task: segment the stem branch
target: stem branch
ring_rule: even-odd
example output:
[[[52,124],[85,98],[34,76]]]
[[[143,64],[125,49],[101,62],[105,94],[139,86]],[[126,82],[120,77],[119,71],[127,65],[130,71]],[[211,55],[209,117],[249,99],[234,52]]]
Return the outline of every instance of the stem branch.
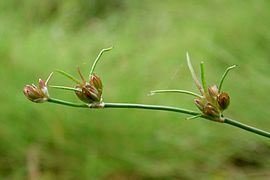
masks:
[[[225,118],[224,121],[224,123],[237,127],[243,129],[247,131],[249,131],[256,134],[270,138],[270,133],[262,130],[260,129],[254,128],[256,127],[249,126],[245,124],[238,122],[238,121],[227,118]]]
[[[193,111],[181,108],[167,106],[155,105],[138,104],[122,103],[104,103],[104,108],[127,108],[144,109],[158,110],[165,111],[169,111],[181,113],[192,115],[197,115],[202,114],[194,111]]]
[[[63,105],[74,107],[79,107],[86,108],[90,107],[86,104],[78,104],[71,102],[66,101],[53,98],[49,98],[48,101],[49,102],[58,104]]]
[[[155,105],[138,104],[124,103],[104,103],[104,108],[114,108],[141,109],[149,109],[154,110],[167,111],[181,113],[197,116],[201,115],[200,117],[206,119],[213,121],[214,121],[211,117],[203,115],[202,116],[201,113],[181,108],[167,106]],[[224,123],[243,129],[262,136],[270,138],[270,133],[245,124],[239,122],[228,118],[224,118]],[[48,102],[64,105],[74,107],[88,108],[91,107],[89,104],[76,104],[74,103],[61,100],[52,98],[48,99]]]

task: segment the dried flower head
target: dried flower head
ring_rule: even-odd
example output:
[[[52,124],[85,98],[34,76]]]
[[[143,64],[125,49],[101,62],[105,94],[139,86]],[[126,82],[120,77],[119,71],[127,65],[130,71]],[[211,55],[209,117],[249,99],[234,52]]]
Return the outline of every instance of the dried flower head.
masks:
[[[47,79],[46,81],[39,79],[39,81],[38,86],[33,85],[35,84],[30,85],[26,85],[23,90],[24,95],[30,100],[33,102],[37,103],[41,103],[45,102],[49,99],[49,95],[48,91],[47,84],[50,78],[53,73],[51,73]]]
[[[109,47],[111,48],[102,49],[94,62],[90,71],[89,78],[90,79],[86,80],[85,79],[81,72],[79,68],[78,67],[78,72],[81,79],[81,81],[77,79],[71,75],[63,71],[59,70],[56,71],[58,72],[72,80],[76,83],[75,87],[54,86],[49,86],[55,88],[69,90],[75,91],[76,96],[82,101],[86,103],[97,103],[97,104],[101,102],[102,100],[102,95],[103,87],[101,79],[94,72],[96,66],[98,61],[103,53],[107,51],[109,51],[114,47]]]
[[[214,85],[207,87],[206,84],[204,72],[204,65],[202,61],[201,64],[201,83],[197,78],[195,72],[192,65],[188,53],[187,55],[187,63],[195,83],[201,94],[201,97],[195,99],[195,104],[201,112],[205,115],[215,117],[220,117],[222,116],[222,112],[228,107],[230,102],[230,98],[228,94],[224,92],[220,93],[223,81],[227,74],[229,70],[230,70],[237,66],[232,66],[226,69],[226,70],[221,79],[219,86],[215,85]]]
[[[103,89],[101,79],[95,74],[91,75],[89,81],[87,82],[84,78],[79,68],[78,67],[78,71],[82,81],[81,83],[76,85],[75,87],[76,91],[75,92],[78,98],[82,101],[86,103],[100,102],[102,99],[102,91]]]
[[[224,92],[220,93],[221,88],[224,80],[229,70],[234,69],[235,65],[228,68],[227,68],[220,81],[219,86],[215,85],[214,85],[207,87],[204,72],[204,64],[202,61],[200,65],[201,71],[201,81],[198,79],[191,63],[188,53],[187,54],[187,64],[190,71],[195,84],[198,89],[200,93],[200,94],[185,90],[178,90],[174,89],[168,90],[157,90],[151,91],[151,95],[155,94],[156,93],[181,93],[191,95],[197,97],[194,101],[195,104],[202,113],[204,115],[213,117],[213,120],[222,122],[222,112],[228,107],[230,102],[230,98],[228,94]],[[194,116],[194,118],[195,118],[199,116]],[[193,117],[192,117],[188,119],[193,119]]]

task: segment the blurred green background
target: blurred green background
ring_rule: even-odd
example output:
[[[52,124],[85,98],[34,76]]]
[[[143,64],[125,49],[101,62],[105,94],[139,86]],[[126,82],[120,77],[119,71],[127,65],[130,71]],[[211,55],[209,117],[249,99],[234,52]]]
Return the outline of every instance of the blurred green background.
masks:
[[[231,96],[231,104],[225,115],[245,123],[270,131],[269,91],[270,87],[270,2],[265,0],[229,1],[186,1],[170,0],[166,1],[118,0],[107,1],[103,0],[45,0],[41,1],[29,0],[0,1],[0,75],[1,79],[0,110],[0,179],[121,179],[249,179],[270,179],[270,141],[266,138],[226,125],[211,122],[201,119],[186,121],[187,115],[175,113],[127,109],[114,109],[94,110],[74,108],[51,104],[33,104],[25,98],[22,91],[25,84],[37,83],[39,77],[45,79],[53,69],[62,69],[77,76],[76,67],[80,66],[85,76],[89,72],[91,64],[101,49],[114,45],[114,49],[103,56],[96,69],[104,84],[104,101],[109,102],[127,102],[168,105],[197,110],[193,103],[193,98],[185,95],[167,94],[148,96],[149,90],[175,88],[197,91],[185,62],[185,54],[188,50],[197,71],[201,60],[205,61],[207,81],[209,85],[217,82],[226,68],[237,63],[237,68],[230,73],[223,87]],[[51,96],[77,102],[75,95],[70,92],[50,89]],[[74,85],[71,81],[56,73],[50,83],[54,85]]]

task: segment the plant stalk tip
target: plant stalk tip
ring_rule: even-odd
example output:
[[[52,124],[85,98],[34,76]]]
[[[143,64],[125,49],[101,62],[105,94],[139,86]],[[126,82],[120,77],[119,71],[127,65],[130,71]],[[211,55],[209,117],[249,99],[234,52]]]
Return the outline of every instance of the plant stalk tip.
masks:
[[[47,85],[51,78],[54,72],[51,72],[46,81],[45,80],[45,85]]]
[[[104,52],[109,51],[113,49],[113,46],[111,46],[111,47],[103,49],[102,49],[96,58],[91,68],[89,75],[89,80],[90,78],[93,74],[96,66],[100,58]]]
[[[230,70],[234,69],[236,66],[237,65],[233,65],[229,67],[228,67],[223,74],[220,80],[218,88],[219,92],[221,92],[222,86],[225,78]]]
[[[207,93],[207,86],[205,78],[205,72],[204,63],[202,60],[200,64],[201,76],[201,82],[203,87],[204,93]]]
[[[195,83],[195,84],[199,90],[202,95],[204,94],[204,92],[202,86],[199,81],[193,68],[190,58],[188,53],[186,53],[187,64],[193,79]]]

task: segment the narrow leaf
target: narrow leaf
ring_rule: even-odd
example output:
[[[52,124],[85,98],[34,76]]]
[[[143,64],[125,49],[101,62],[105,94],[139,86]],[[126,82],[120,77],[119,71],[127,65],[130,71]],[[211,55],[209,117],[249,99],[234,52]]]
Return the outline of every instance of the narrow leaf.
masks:
[[[81,84],[81,82],[76,78],[70,74],[61,70],[58,69],[55,71],[65,76],[73,81],[78,84]]]

